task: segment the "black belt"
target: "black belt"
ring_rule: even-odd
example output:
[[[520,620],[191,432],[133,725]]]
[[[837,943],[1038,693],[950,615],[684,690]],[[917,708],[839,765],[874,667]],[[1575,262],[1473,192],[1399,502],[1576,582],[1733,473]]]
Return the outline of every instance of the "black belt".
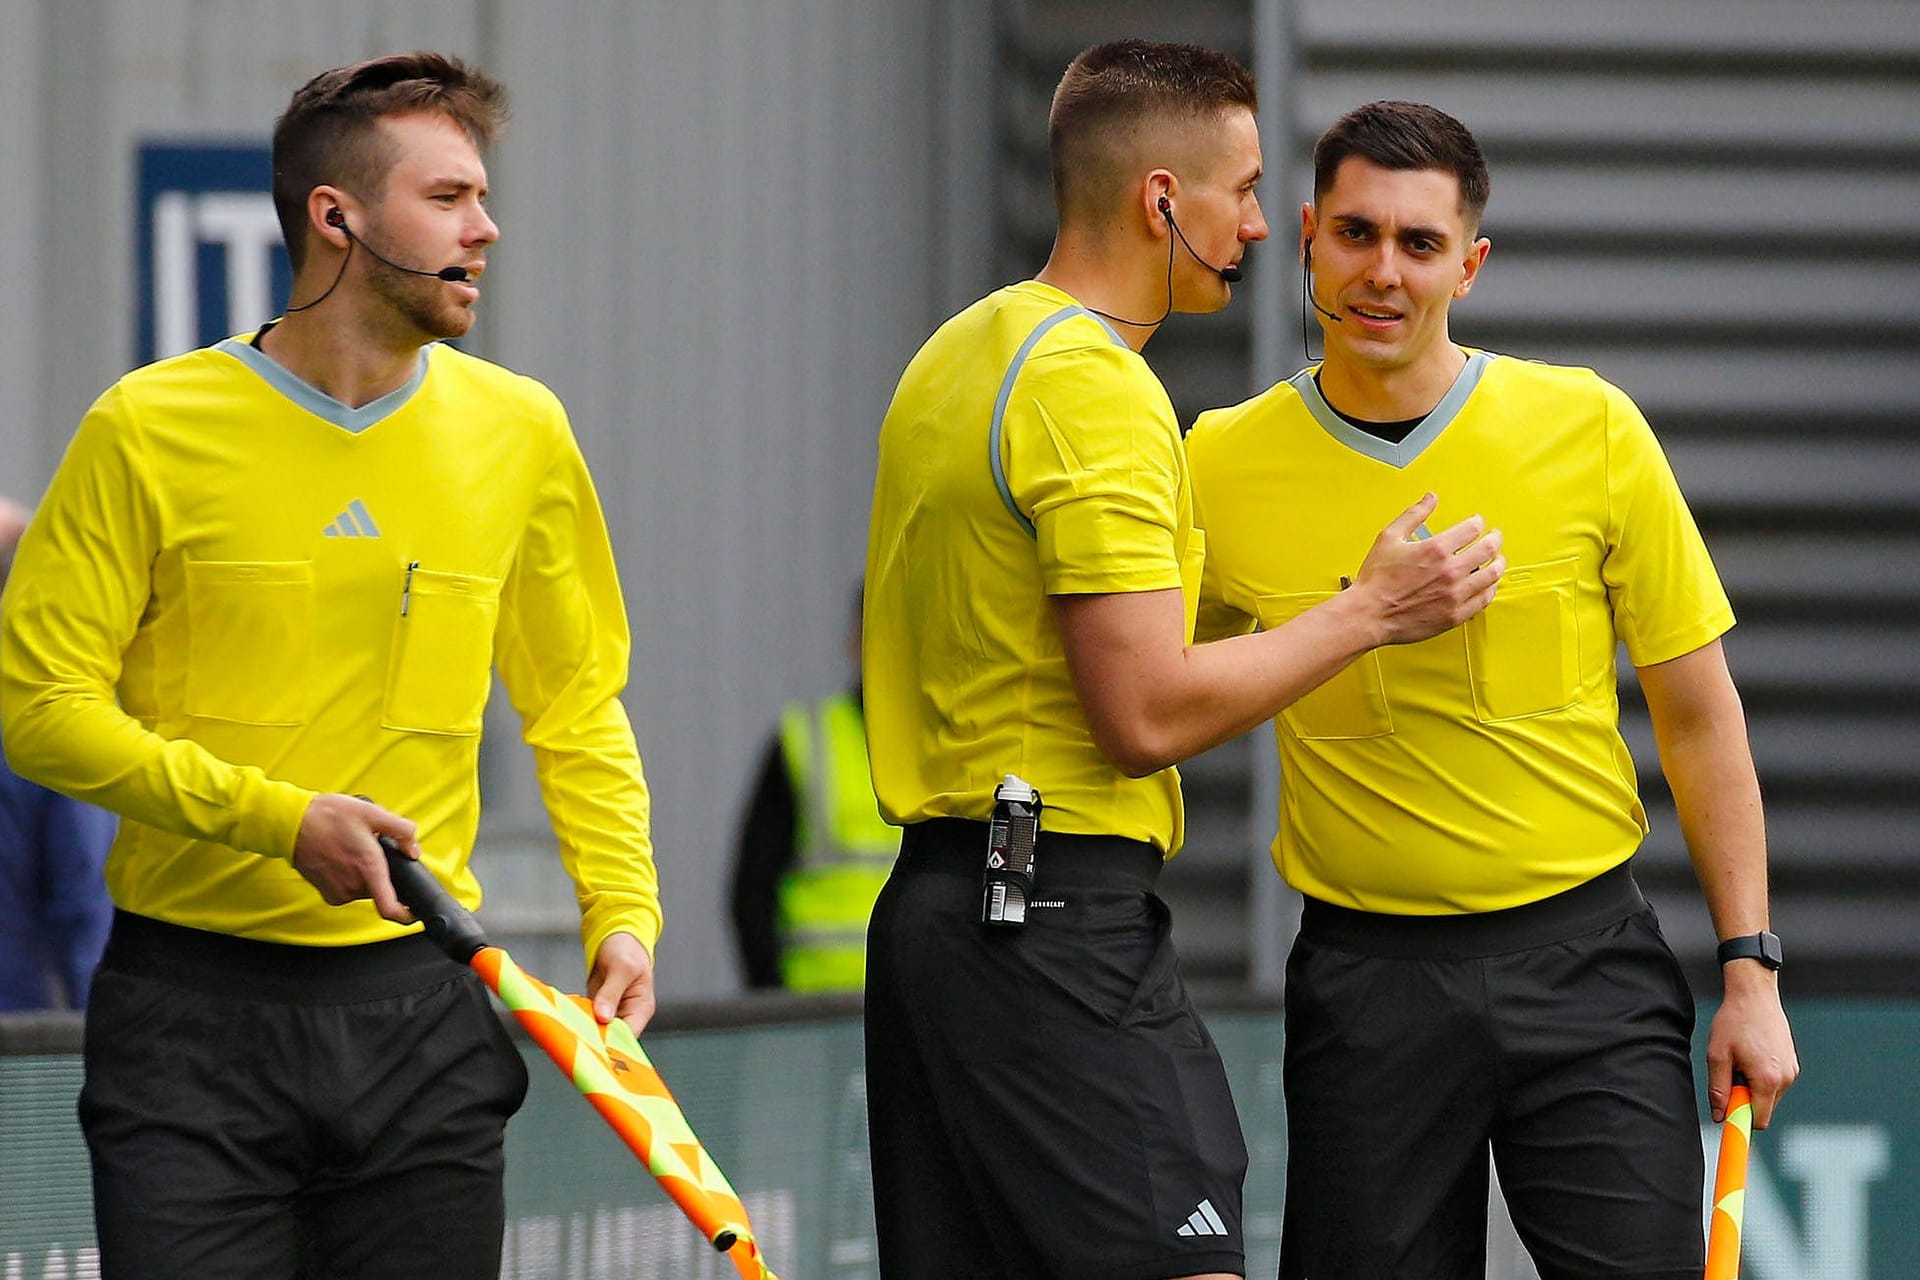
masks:
[[[1299,935],[1312,943],[1389,958],[1418,959],[1462,959],[1515,952],[1571,939],[1609,926],[1638,913],[1647,905],[1626,861],[1588,881],[1550,897],[1516,907],[1487,912],[1416,916],[1361,911],[1306,897]]]
[[[1034,857],[1036,885],[1121,885],[1133,883],[1146,890],[1153,889],[1166,859],[1151,844],[1122,837],[1046,831],[1044,812]],[[903,872],[962,875],[978,880],[984,872],[989,826],[987,821],[956,818],[935,818],[905,825],[896,869]]]
[[[315,1004],[351,1003],[389,998],[430,987],[465,972],[420,933],[374,943],[333,947],[272,943],[178,925],[117,909],[101,966],[216,994],[286,1003]]]

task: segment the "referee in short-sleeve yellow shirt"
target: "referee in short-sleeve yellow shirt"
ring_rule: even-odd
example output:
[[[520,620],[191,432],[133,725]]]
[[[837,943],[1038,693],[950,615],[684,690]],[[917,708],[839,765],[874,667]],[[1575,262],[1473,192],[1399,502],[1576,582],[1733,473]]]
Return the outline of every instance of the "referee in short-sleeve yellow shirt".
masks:
[[[1709,1044],[1711,1096],[1722,1109],[1732,1068],[1749,1077],[1761,1126],[1798,1067],[1777,992],[1778,943],[1767,930],[1764,835],[1743,716],[1718,645],[1734,617],[1663,454],[1633,402],[1592,373],[1461,349],[1447,338],[1448,306],[1471,287],[1489,246],[1476,237],[1488,176],[1470,132],[1434,108],[1392,101],[1362,107],[1335,124],[1316,149],[1316,198],[1303,212],[1303,251],[1327,346],[1324,361],[1238,407],[1203,415],[1188,441],[1197,509],[1210,538],[1203,634],[1276,627],[1342,590],[1375,516],[1425,489],[1446,494],[1440,510],[1484,510],[1500,522],[1509,566],[1492,606],[1454,633],[1361,657],[1277,718],[1283,785],[1276,863],[1306,904],[1288,969],[1285,1078],[1289,1148],[1283,1277],[1475,1276],[1484,1270],[1489,1147],[1516,1226],[1544,1276],[1698,1277],[1703,1167],[1690,1064],[1693,999],[1627,866],[1647,827],[1618,720],[1615,651],[1622,642],[1640,674],[1678,810],[1723,947],[1727,992]]]
[[[883,815],[905,827],[899,861],[875,907],[868,935],[867,1080],[880,1269],[891,1280],[960,1276],[1164,1280],[1244,1273],[1240,1189],[1246,1156],[1218,1053],[1184,993],[1155,881],[1184,834],[1176,761],[1256,725],[1375,645],[1427,637],[1483,608],[1502,569],[1497,537],[1471,519],[1423,544],[1406,537],[1433,509],[1424,499],[1378,538],[1355,588],[1278,631],[1199,648],[1189,645],[1204,553],[1172,405],[1137,351],[1167,313],[1223,307],[1245,244],[1267,233],[1253,189],[1261,173],[1252,81],[1229,57],[1190,47],[1128,42],[1089,49],[1070,66],[1053,102],[1051,141],[1060,223],[1053,254],[1039,277],[997,291],[944,324],[907,367],[882,428],[866,578],[863,666],[870,758]],[[1019,928],[983,922],[983,885],[995,788],[1012,774],[1041,794],[1030,911]]]

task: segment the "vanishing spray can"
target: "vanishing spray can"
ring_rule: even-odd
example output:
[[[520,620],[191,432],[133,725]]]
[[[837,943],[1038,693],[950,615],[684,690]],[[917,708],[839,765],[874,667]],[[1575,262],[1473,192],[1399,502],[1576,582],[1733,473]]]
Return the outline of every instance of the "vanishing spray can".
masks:
[[[1016,776],[1008,773],[995,792],[983,880],[982,922],[990,926],[1020,928],[1026,923],[1028,907],[1032,897],[1035,846],[1040,827],[1041,798],[1031,786]]]

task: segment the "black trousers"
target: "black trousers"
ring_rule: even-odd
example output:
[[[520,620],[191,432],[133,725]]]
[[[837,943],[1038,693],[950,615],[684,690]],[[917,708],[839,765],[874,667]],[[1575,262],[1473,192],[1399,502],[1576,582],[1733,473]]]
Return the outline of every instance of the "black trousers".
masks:
[[[87,1013],[80,1119],[90,1150],[102,1274],[108,1280],[419,1277],[470,1280],[499,1273],[504,1220],[503,1129],[528,1087],[525,1067],[474,973],[449,961],[421,936],[351,948],[290,947],[249,941],[118,913]]]
[[[1042,834],[1036,849],[1036,900],[1024,930],[991,930],[979,921],[987,823],[942,819],[908,826],[899,860],[870,920],[866,1014],[867,1086],[880,1274],[888,1280],[1156,1280],[1216,1271],[1244,1274],[1241,1193],[1247,1158],[1221,1058],[1181,984],[1165,906],[1152,890],[1163,860],[1146,845],[1111,837]]]
[[[1654,918],[1624,865],[1554,899],[1480,917],[1376,917],[1310,901],[1288,966],[1284,1075],[1290,1141],[1281,1276],[1362,1280],[1453,1280],[1484,1275],[1489,1149],[1517,1231],[1545,1280],[1632,1277],[1636,1280],[1693,1280],[1702,1267],[1703,1157],[1691,1065],[1692,997]]]

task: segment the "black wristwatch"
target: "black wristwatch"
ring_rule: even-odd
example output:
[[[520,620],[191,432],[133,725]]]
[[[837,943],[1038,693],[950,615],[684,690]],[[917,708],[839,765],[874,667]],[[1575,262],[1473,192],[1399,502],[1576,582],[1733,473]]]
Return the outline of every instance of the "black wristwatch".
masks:
[[[1719,943],[1717,950],[1717,961],[1723,965],[1733,960],[1746,959],[1756,960],[1769,970],[1777,971],[1782,968],[1783,956],[1781,942],[1777,935],[1767,930],[1754,934],[1731,938]]]

